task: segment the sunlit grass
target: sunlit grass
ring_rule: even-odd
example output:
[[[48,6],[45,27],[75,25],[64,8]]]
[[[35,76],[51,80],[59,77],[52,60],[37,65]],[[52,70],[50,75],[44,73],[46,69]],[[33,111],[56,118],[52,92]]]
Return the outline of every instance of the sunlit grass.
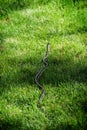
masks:
[[[86,122],[87,96],[86,98],[87,90],[87,28],[87,16],[86,18],[87,11],[86,7],[86,2],[81,2],[73,4],[74,3],[69,3],[68,4],[66,0],[65,3],[60,2],[56,1],[47,1],[47,3],[41,2],[42,1],[37,2],[36,6],[32,4],[16,10],[7,10],[7,14],[2,17],[0,21],[0,78],[1,76],[0,85],[1,85],[0,90],[0,128],[3,130],[5,129],[10,130],[64,130],[84,130],[87,126]],[[41,108],[39,109],[37,108],[37,104],[41,91],[35,83],[34,80],[36,74],[42,65],[41,61],[45,53],[46,49],[46,44],[49,42],[51,46],[49,56],[48,58],[49,66],[48,68],[41,77],[40,81],[43,86],[46,90],[46,94],[43,101],[41,103]]]

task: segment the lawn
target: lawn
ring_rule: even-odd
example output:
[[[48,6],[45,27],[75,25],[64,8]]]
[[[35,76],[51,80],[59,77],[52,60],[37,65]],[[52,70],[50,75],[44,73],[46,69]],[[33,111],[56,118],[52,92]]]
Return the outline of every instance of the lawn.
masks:
[[[3,130],[86,130],[87,124],[87,7],[87,1],[85,0],[37,0],[31,1],[33,0],[4,0],[3,2],[0,0],[0,129]],[[41,91],[34,81],[35,76],[40,68],[43,66],[42,60],[45,54],[46,50],[46,46],[49,41],[50,45],[50,52],[48,57],[48,61],[49,65],[47,69],[40,78],[40,82],[46,90],[46,94],[41,104],[41,108],[37,107],[38,100],[40,96]]]

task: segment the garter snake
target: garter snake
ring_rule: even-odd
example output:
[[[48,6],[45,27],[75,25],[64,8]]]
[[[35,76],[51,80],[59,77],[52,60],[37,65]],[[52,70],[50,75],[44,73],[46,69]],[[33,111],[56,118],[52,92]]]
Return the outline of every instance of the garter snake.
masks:
[[[43,99],[45,94],[46,94],[46,90],[45,89],[39,82],[39,78],[40,78],[42,74],[48,66],[47,58],[50,50],[50,44],[48,42],[47,47],[47,48],[45,56],[44,56],[42,61],[43,61],[44,66],[39,70],[35,77],[35,81],[38,86],[42,91],[39,99],[38,102],[37,106],[40,108],[40,103]]]

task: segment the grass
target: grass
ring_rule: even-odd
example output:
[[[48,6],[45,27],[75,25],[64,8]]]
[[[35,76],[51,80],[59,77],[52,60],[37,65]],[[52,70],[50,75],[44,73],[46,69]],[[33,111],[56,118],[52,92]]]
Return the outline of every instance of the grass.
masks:
[[[59,1],[55,0],[53,1],[49,0],[45,2],[39,0],[34,3],[30,1],[30,5],[26,0],[21,7],[16,3],[17,9],[14,4],[14,6],[9,6],[9,3],[3,3],[1,7],[2,11],[0,17],[0,80],[0,126],[1,130],[64,130],[85,130],[87,126],[87,89],[87,27],[87,16],[86,18],[87,11],[86,7],[87,3],[86,1],[81,1],[73,3],[72,1]],[[41,108],[39,109],[37,108],[37,104],[41,91],[35,83],[34,78],[36,74],[42,65],[41,61],[45,53],[46,49],[46,44],[50,41],[51,48],[50,53],[48,58],[49,66],[40,79],[41,84],[46,88],[46,94],[43,101],[41,103]],[[6,5],[8,8],[5,14],[5,9]]]

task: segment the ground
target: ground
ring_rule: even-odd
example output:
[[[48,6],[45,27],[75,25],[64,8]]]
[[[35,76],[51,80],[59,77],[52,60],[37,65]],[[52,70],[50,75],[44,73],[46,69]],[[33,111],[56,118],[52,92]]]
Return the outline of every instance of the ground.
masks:
[[[35,3],[30,1],[28,5],[28,0],[21,2],[20,7],[17,1],[13,4],[11,0],[9,3],[3,3],[1,7],[0,22],[0,126],[1,130],[64,130],[85,130],[87,126],[87,96],[87,52],[87,11],[86,7],[87,3],[86,0],[82,1],[82,0],[74,2],[68,0],[61,1],[53,0],[47,0],[46,2],[39,0]],[[49,65],[47,69],[41,77],[40,82],[46,90],[46,94],[41,104],[41,108],[37,108],[37,104],[41,91],[36,84],[34,80],[36,74],[43,64],[41,61],[46,51],[46,46],[49,41],[50,45],[50,52],[48,57],[48,61]]]

